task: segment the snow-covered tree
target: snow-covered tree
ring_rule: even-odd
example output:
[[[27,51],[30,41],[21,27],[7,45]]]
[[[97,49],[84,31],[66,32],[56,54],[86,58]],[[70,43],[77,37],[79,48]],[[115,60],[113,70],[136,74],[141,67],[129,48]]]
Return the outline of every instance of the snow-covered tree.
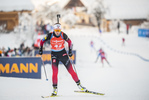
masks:
[[[149,21],[146,21],[141,24],[141,28],[149,29]]]
[[[32,32],[34,29],[34,24],[32,15],[28,13],[22,12],[24,13],[19,13],[19,25],[14,28],[14,31],[15,33],[20,32],[28,32],[28,31]]]
[[[73,10],[68,10],[64,11],[62,15],[63,17],[62,16],[62,21],[67,24],[71,27],[74,25],[75,25],[75,24],[79,18],[71,11]]]
[[[49,21],[53,24],[56,23],[56,17],[57,19],[56,15],[59,13],[61,13],[61,8],[56,4],[52,5],[41,5],[38,11],[35,15],[35,16],[37,19],[38,20],[42,19],[44,21],[48,20]]]
[[[89,14],[93,14],[95,16],[99,30],[100,30],[101,20],[103,17],[104,19],[104,15],[106,11],[106,9],[103,3],[103,0],[96,0],[90,5],[94,5],[89,7],[88,8],[88,12]]]

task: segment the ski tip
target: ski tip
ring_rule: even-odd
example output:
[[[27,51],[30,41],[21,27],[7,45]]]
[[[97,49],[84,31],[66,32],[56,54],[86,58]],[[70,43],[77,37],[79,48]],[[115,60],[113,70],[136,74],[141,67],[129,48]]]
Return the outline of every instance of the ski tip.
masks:
[[[48,96],[41,96],[41,98],[48,98]]]
[[[41,96],[41,98],[49,98],[49,96]]]
[[[41,96],[41,98],[46,98],[55,97],[59,97],[61,95],[51,95],[49,96]]]

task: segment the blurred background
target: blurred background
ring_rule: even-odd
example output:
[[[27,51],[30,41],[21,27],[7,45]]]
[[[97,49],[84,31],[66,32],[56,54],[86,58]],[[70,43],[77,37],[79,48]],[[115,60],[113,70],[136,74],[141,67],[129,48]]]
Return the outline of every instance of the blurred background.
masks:
[[[31,47],[35,48],[35,49],[39,47],[39,40],[44,36],[37,36],[40,34],[47,34],[47,32],[49,32],[53,31],[53,29],[52,25],[57,22],[57,18],[56,15],[59,14],[61,15],[60,21],[63,30],[67,30],[77,28],[91,27],[96,28],[100,33],[109,32],[127,33],[125,34],[134,33],[138,33],[138,29],[141,28],[145,29],[149,29],[149,5],[148,7],[149,1],[147,0],[121,0],[123,1],[115,0],[12,0],[14,1],[8,0],[0,0],[0,39],[0,46],[1,52],[7,52],[12,49],[17,50],[18,48],[22,49],[21,45],[23,45],[27,46],[23,49],[30,51]],[[17,35],[11,40],[11,36],[9,40],[8,40],[1,36],[5,35],[10,34],[8,35],[12,34],[12,36]],[[5,40],[9,41],[9,42],[2,42]],[[10,45],[10,43],[16,42],[12,45]],[[23,37],[28,37],[27,40]],[[15,42],[14,39],[18,39]]]

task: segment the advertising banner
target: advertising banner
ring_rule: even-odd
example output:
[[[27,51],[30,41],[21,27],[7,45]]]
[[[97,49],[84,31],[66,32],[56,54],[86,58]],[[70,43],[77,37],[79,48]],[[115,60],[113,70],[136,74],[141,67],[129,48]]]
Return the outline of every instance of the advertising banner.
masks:
[[[41,58],[39,57],[10,57],[12,58],[7,57],[5,58],[0,58],[0,76],[11,77],[27,78],[30,78],[41,79],[41,63],[42,65]]]
[[[149,37],[149,29],[139,29],[138,32],[138,36],[141,37]]]

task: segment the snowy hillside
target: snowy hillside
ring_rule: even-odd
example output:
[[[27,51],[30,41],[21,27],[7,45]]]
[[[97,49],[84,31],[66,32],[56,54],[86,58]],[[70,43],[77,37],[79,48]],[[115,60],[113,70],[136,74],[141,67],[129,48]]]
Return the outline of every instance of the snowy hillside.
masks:
[[[75,66],[79,77],[83,86],[90,90],[96,91],[105,93],[105,96],[100,96],[96,95],[88,94],[75,93],[74,90],[78,90],[78,88],[74,82],[64,66],[62,65],[59,66],[59,70],[58,92],[59,97],[49,98],[46,100],[149,100],[149,91],[148,87],[149,81],[149,62],[143,60],[136,56],[127,54],[123,54],[117,51],[124,51],[122,52],[134,53],[138,54],[144,58],[149,59],[149,39],[145,38],[138,37],[137,33],[131,33],[127,35],[123,33],[122,34],[114,33],[107,33],[99,34],[98,29],[94,28],[84,28],[80,29],[63,30],[71,39],[73,43],[73,49],[76,50],[77,61]],[[51,94],[52,90],[52,72],[51,65],[47,64],[46,69],[48,76],[49,81],[46,81],[43,68],[42,66],[42,79],[40,80],[29,79],[13,78],[0,77],[0,100],[43,100],[42,95],[46,96]],[[105,61],[103,67],[99,59],[96,64],[95,61],[98,53],[91,49],[90,45],[91,39],[95,45],[96,51],[102,47],[104,51],[105,51],[107,55],[107,59],[112,67],[110,67]],[[12,45],[18,46],[19,39],[13,35],[9,34],[9,39],[8,43],[6,42],[7,46]],[[0,46],[6,44],[1,39],[5,40],[4,34],[0,36]],[[122,37],[126,38],[125,39],[125,46],[122,46]],[[27,44],[32,42],[26,40]],[[17,38],[18,42],[15,42]],[[116,51],[111,49],[115,49]]]

